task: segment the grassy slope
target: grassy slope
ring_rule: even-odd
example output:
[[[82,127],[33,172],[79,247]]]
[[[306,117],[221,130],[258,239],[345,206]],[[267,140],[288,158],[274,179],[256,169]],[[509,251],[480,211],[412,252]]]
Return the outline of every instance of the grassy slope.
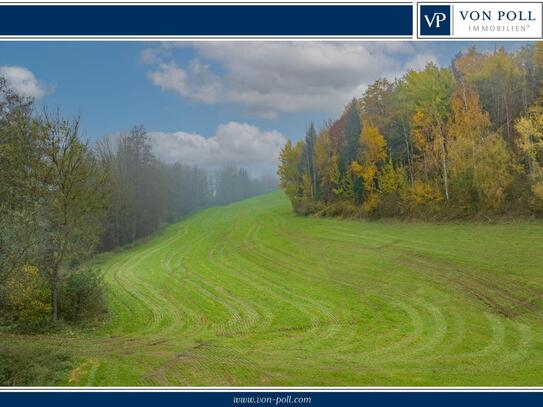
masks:
[[[206,210],[169,228],[162,236],[134,249],[111,256],[102,266],[111,289],[112,322],[101,332],[61,337],[34,337],[33,341],[69,347],[80,356],[81,363],[71,372],[67,383],[77,385],[488,385],[543,385],[543,224],[520,223],[497,225],[437,225],[348,221],[295,217],[282,193],[273,193],[226,207]]]

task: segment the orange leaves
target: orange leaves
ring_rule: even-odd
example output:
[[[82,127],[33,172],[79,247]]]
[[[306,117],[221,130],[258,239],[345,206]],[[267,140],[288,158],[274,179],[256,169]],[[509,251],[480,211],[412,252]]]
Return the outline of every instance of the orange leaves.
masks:
[[[473,87],[463,83],[458,83],[451,97],[451,114],[448,126],[448,134],[450,138],[465,138],[470,139],[476,142],[485,138],[491,130],[491,123],[489,114],[482,109],[478,94]]]

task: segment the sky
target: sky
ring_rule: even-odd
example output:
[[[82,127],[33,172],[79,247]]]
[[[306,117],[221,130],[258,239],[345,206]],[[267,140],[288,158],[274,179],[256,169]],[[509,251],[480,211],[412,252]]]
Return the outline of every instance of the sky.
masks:
[[[82,42],[0,42],[0,73],[17,93],[35,98],[37,108],[59,109],[67,117],[80,116],[83,137],[91,140],[128,131],[133,125],[143,124],[149,132],[154,151],[162,160],[206,167],[231,163],[243,166],[257,173],[269,171],[276,166],[279,150],[287,139],[300,140],[311,120],[317,125],[337,117],[348,101],[361,95],[368,84],[381,77],[393,79],[412,69],[422,69],[428,61],[447,67],[454,55],[472,45],[483,51],[490,51],[499,45],[513,50],[523,44],[516,42],[501,43],[491,42],[285,42]]]

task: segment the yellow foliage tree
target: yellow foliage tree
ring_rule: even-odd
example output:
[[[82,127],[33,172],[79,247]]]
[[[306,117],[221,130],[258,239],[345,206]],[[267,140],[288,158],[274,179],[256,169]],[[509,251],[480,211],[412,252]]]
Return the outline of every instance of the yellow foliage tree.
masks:
[[[293,203],[295,202],[300,189],[302,188],[302,181],[300,178],[298,171],[298,166],[303,148],[303,142],[298,142],[294,147],[290,139],[281,150],[280,153],[280,164],[277,172],[280,179],[280,187],[285,190],[287,195]]]
[[[412,120],[411,139],[413,140],[414,150],[415,150],[413,155],[415,176],[424,178],[426,182],[439,170],[439,161],[433,148],[434,144],[434,128],[432,123],[427,114],[421,110],[417,110],[414,114]]]
[[[491,130],[491,123],[489,114],[483,110],[480,104],[479,96],[473,87],[468,85],[463,81],[458,81],[451,97],[450,108],[451,112],[448,124],[448,130],[449,140],[462,138],[466,138],[475,143],[479,140],[483,140],[488,135]]]
[[[40,275],[37,267],[30,265],[25,265],[20,272],[13,274],[7,281],[5,286],[7,302],[14,319],[20,324],[29,325],[36,325],[44,321],[50,316],[51,310],[50,298],[47,287]]]
[[[353,174],[362,178],[365,190],[369,192],[376,190],[375,184],[378,179],[380,168],[385,160],[387,155],[386,146],[386,142],[379,129],[371,125],[366,125],[362,130],[359,139],[360,150],[359,161],[353,161],[351,164],[351,170]]]
[[[386,150],[386,141],[378,128],[371,125],[365,125],[360,134],[359,142],[361,149],[360,159],[364,162],[377,164],[383,162],[386,158],[387,153]]]
[[[528,168],[528,174],[532,183],[531,190],[533,194],[534,203],[538,211],[543,211],[543,106],[536,105],[530,110],[526,116],[520,118],[517,122],[515,127],[519,135],[517,141],[517,145],[521,152],[526,156]]]
[[[505,198],[505,194],[513,179],[513,174],[514,170],[510,154],[508,150],[505,141],[499,136],[494,134],[487,137],[480,146],[478,150],[475,159],[476,163],[474,175],[474,182],[481,204],[484,209],[495,211],[499,210]]]
[[[477,160],[481,154],[481,150],[491,131],[491,124],[489,114],[482,109],[479,100],[479,96],[474,88],[460,79],[456,84],[455,89],[451,97],[450,108],[451,112],[447,128],[448,134],[448,153],[451,190],[453,190],[452,196],[457,204],[464,209],[475,209],[476,203],[472,202],[475,195],[484,196],[484,192],[477,190],[477,185],[474,178],[477,169],[482,164]]]
[[[528,115],[520,118],[516,124],[516,129],[520,136],[517,140],[517,144],[519,148],[527,157],[529,165],[532,167],[537,164],[541,165],[543,160],[543,107],[539,106],[535,106],[529,111]]]

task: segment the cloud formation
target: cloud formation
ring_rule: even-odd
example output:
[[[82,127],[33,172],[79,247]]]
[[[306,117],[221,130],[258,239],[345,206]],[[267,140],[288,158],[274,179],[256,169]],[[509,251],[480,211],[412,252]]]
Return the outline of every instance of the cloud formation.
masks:
[[[178,67],[175,62],[165,63],[161,63],[158,70],[149,73],[150,78],[154,84],[165,90],[172,90],[180,94],[201,102],[211,104],[217,102],[219,97],[220,87],[219,78],[211,72],[208,65],[203,64],[197,59],[193,59],[185,70]]]
[[[206,138],[201,135],[179,131],[171,133],[159,132],[150,132],[149,135],[154,152],[163,160],[171,163],[175,162],[207,168],[219,168],[227,164],[233,164],[245,167],[256,172],[261,172],[275,168],[281,147],[287,142],[284,136],[276,130],[264,131],[255,126],[246,123],[230,122],[219,125],[214,136]]]
[[[335,113],[353,97],[360,95],[368,84],[381,77],[393,78],[409,69],[422,67],[428,62],[438,60],[430,51],[422,53],[411,43],[369,42],[201,42],[190,44],[197,56],[183,66],[176,60],[174,50],[178,45],[186,48],[187,44],[164,44],[159,48],[143,50],[140,61],[154,66],[148,74],[153,83],[165,90],[174,91],[184,97],[208,104],[231,103],[240,105],[263,117],[273,119],[281,112],[317,111]]]
[[[31,71],[24,67],[18,66],[0,66],[0,76],[3,76],[6,80],[7,86],[20,96],[33,98],[37,99],[42,97],[45,93],[45,92],[40,85],[37,79]]]

